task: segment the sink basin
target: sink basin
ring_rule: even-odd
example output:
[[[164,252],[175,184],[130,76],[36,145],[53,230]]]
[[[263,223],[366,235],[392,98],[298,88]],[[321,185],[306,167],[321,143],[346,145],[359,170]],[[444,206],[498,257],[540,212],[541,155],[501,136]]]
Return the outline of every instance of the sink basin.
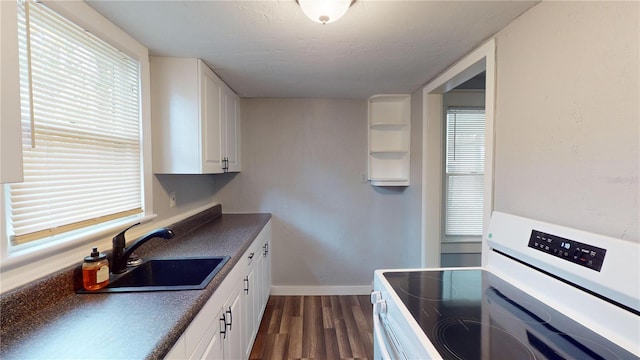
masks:
[[[204,289],[228,260],[228,256],[220,257],[197,257],[166,259],[148,259],[138,266],[130,268],[122,275],[111,275],[110,282],[107,287],[94,291],[79,290],[78,293],[96,293],[158,291],[193,290]]]

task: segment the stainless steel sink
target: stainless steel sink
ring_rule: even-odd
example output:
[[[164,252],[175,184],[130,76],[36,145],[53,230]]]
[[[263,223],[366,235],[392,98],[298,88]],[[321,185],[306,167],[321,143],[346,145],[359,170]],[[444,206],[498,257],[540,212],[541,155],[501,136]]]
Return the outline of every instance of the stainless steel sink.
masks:
[[[131,267],[124,273],[120,275],[111,275],[110,282],[107,287],[94,291],[79,290],[78,293],[102,293],[125,292],[162,291],[189,290],[204,289],[228,260],[230,256],[220,256],[218,257],[198,257],[163,259],[148,259],[136,267]]]

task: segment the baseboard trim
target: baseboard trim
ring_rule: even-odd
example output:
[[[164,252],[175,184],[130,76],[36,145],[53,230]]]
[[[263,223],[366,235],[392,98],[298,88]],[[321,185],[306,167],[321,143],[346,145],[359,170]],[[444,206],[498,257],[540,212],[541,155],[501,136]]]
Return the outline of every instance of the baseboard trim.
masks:
[[[372,289],[371,285],[341,286],[278,286],[274,285],[271,289],[271,295],[278,296],[302,296],[306,295],[313,296],[342,295],[369,295]]]

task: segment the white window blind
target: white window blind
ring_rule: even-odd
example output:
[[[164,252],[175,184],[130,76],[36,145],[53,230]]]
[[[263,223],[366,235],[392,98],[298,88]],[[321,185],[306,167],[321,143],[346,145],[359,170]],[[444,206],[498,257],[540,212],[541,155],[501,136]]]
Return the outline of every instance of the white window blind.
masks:
[[[485,109],[461,108],[449,108],[447,112],[446,129],[446,162],[445,177],[446,188],[445,235],[450,236],[477,236],[482,235],[483,207],[483,183],[485,148]]]
[[[40,3],[19,1],[19,42],[23,143],[24,182],[9,187],[10,238],[13,246],[142,212],[140,75],[138,62],[47,8]]]

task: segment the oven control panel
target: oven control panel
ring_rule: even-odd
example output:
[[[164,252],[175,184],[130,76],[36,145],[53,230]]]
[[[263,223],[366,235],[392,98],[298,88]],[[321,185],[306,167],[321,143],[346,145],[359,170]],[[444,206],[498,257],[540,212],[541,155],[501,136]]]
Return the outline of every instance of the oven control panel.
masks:
[[[546,233],[536,230],[532,230],[529,241],[528,246],[529,247],[557,257],[599,272],[600,271],[606,254],[606,250],[598,247]]]

